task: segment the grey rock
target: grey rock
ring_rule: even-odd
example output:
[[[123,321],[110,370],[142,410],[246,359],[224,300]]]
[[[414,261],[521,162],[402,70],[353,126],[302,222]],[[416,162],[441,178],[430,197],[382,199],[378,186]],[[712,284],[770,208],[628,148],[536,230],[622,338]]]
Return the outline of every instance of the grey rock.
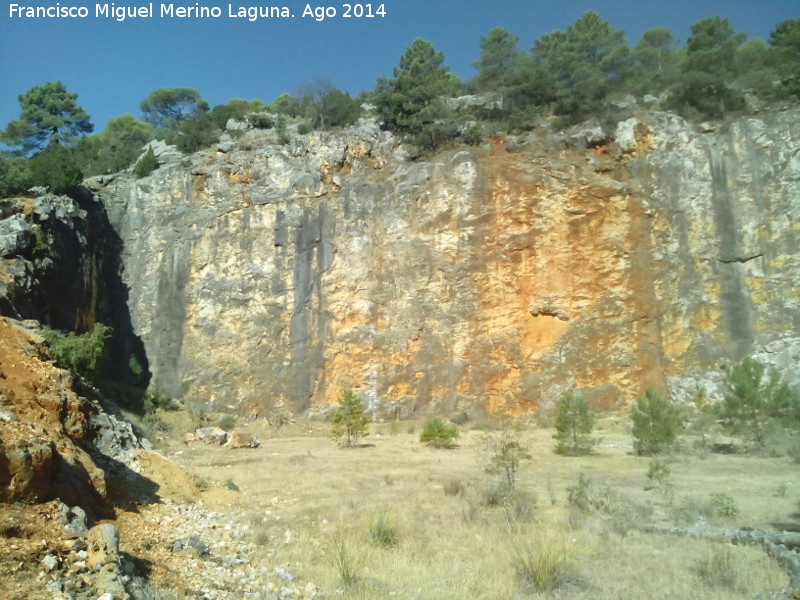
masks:
[[[0,221],[0,256],[8,256],[22,252],[29,248],[32,240],[31,227],[26,221],[22,215],[14,215]]]
[[[477,107],[492,110],[490,109],[501,110],[503,107],[503,99],[502,95],[496,92],[487,92],[487,93],[476,95],[467,95],[454,98],[448,98],[446,101],[447,106],[452,110],[456,110],[469,107]]]
[[[594,147],[602,144],[608,142],[608,136],[605,132],[597,119],[592,119],[575,126],[569,130],[569,139],[573,146],[580,148]]]
[[[46,221],[50,219],[54,219],[66,224],[69,228],[74,228],[73,220],[77,219],[84,220],[87,216],[87,212],[76,204],[74,200],[66,196],[62,196],[44,195],[46,196],[37,197],[34,204],[34,212],[38,217],[39,221]]]
[[[44,568],[45,572],[49,572],[55,569],[59,565],[59,561],[57,557],[50,554],[47,554],[42,560],[42,564]]]
[[[221,141],[217,146],[217,150],[222,153],[228,153],[232,151],[236,148],[236,143],[232,141]]]
[[[635,373],[651,373],[688,399],[695,385],[719,372],[719,366],[753,353],[764,353],[784,372],[795,356],[800,264],[795,224],[800,218],[796,184],[800,179],[800,116],[791,112],[771,114],[770,121],[738,119],[706,135],[672,113],[644,113],[617,126],[608,153],[582,151],[611,139],[595,120],[561,134],[541,126],[514,155],[448,152],[424,161],[411,161],[399,142],[367,120],[339,135],[315,132],[279,147],[252,133],[253,149],[195,155],[192,167],[156,171],[145,185],[120,177],[97,193],[121,241],[132,326],[145,345],[154,381],[175,397],[205,398],[217,406],[254,402],[265,409],[280,399],[297,400],[290,410],[322,412],[335,380],[356,374],[362,392],[380,408],[404,414],[421,405],[447,410],[460,403],[479,403],[489,392],[485,382],[491,368],[519,374],[518,394],[534,404],[556,401],[567,381],[591,389],[596,398],[624,405],[642,389]],[[536,349],[524,333],[532,324],[531,303],[557,317]],[[614,381],[583,381],[584,373],[607,370]],[[415,381],[412,392],[398,394],[398,381]],[[541,307],[552,288],[564,288]],[[605,256],[586,249],[600,243]],[[404,358],[389,365],[383,358],[390,355]],[[557,308],[570,319],[558,320]]]
[[[141,155],[137,159],[137,163],[151,149],[158,162],[159,165],[172,164],[180,162],[184,159],[184,155],[173,145],[169,145],[162,140],[153,140],[144,146]]]
[[[218,427],[214,426],[215,427],[204,427],[196,429],[195,436],[198,440],[202,441],[207,444],[214,444],[221,445],[225,444],[228,438],[228,432]]]
[[[193,534],[185,538],[175,540],[172,545],[172,551],[176,553],[186,550],[192,552],[198,556],[203,558],[209,556],[210,552],[208,545],[197,534]]]
[[[641,125],[637,118],[631,118],[618,123],[616,129],[614,136],[614,140],[619,148],[624,152],[630,152],[636,148],[637,144],[637,126]]]
[[[249,124],[245,121],[241,121],[231,118],[226,122],[225,127],[226,131],[244,131],[249,128]]]

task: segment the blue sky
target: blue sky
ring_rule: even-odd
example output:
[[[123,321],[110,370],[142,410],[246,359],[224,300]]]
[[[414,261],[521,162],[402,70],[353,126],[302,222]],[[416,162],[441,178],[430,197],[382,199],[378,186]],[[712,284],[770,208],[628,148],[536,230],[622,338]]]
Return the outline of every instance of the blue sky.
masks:
[[[343,2],[314,3],[310,6],[334,6],[340,16],[320,22],[300,17],[307,3],[296,0],[263,0],[262,5],[288,6],[296,18],[252,21],[228,18],[228,1],[198,0],[200,6],[220,6],[223,16],[218,19],[134,19],[122,22],[94,17],[95,2],[84,0],[60,0],[60,6],[88,7],[91,17],[84,19],[10,19],[9,0],[2,0],[0,15],[0,128],[19,115],[18,95],[31,87],[59,79],[73,92],[79,93],[78,102],[91,116],[97,130],[111,117],[126,113],[139,117],[139,102],[158,87],[193,86],[214,106],[234,97],[270,101],[282,93],[295,91],[301,83],[323,77],[352,94],[373,87],[378,76],[389,76],[405,48],[417,37],[424,37],[445,53],[447,65],[463,79],[475,74],[471,64],[479,55],[479,37],[498,25],[519,36],[522,49],[529,49],[540,34],[564,28],[592,8],[616,28],[624,30],[632,46],[646,29],[657,26],[670,27],[682,43],[688,36],[692,22],[718,14],[729,19],[736,30],[767,39],[774,26],[783,19],[800,17],[798,0],[679,0],[675,1],[623,0],[588,1],[578,0],[389,0],[372,4],[385,6],[385,18],[342,19]],[[29,6],[55,6],[54,0],[11,0]],[[118,0],[116,5],[147,6],[147,0]],[[257,5],[253,0],[232,1],[233,7]],[[175,5],[195,6],[196,2],[186,0]],[[153,2],[156,14],[161,3]]]

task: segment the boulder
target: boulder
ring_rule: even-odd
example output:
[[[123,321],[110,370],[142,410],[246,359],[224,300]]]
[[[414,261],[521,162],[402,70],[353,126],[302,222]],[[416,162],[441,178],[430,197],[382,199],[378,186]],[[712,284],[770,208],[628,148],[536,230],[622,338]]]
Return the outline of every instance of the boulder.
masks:
[[[0,454],[0,501],[6,502],[19,500],[24,501],[49,499],[51,495],[53,474],[56,469],[56,465],[58,454],[52,441],[34,437],[19,439],[6,447]]]
[[[92,568],[96,565],[101,565],[118,562],[120,558],[119,551],[119,532],[113,524],[105,523],[96,526],[89,530],[87,537],[88,552],[87,561],[88,568]]]
[[[225,447],[230,449],[249,448],[257,448],[260,444],[260,440],[253,434],[245,432],[235,431],[228,434],[228,438]]]
[[[203,427],[196,430],[194,436],[199,440],[207,444],[215,444],[222,445],[227,441],[228,433],[219,427],[213,426],[215,427]]]

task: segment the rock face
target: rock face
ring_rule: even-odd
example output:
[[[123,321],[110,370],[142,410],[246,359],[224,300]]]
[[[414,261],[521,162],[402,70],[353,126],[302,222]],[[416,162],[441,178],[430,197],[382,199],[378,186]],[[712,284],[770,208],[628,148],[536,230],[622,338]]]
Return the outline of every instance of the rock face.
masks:
[[[236,147],[193,155],[188,166],[170,162],[142,180],[119,176],[96,192],[122,242],[125,280],[133,330],[143,341],[155,380],[172,395],[262,411],[279,402],[301,410],[335,401],[342,389],[354,388],[366,398],[371,409],[404,416],[419,409],[449,411],[475,406],[518,414],[549,405],[568,389],[579,388],[600,408],[628,402],[648,385],[690,393],[702,373],[758,351],[778,366],[796,364],[800,342],[800,255],[798,251],[800,115],[785,113],[739,120],[705,134],[673,115],[656,113],[621,123],[615,135],[600,132],[589,145],[543,130],[507,144],[498,140],[489,147],[446,151],[428,161],[408,162],[398,142],[367,121],[344,134],[295,137],[286,147],[261,143],[253,131]]]
[[[85,396],[77,394],[70,374],[46,362],[41,338],[22,324],[0,317],[0,501],[43,502],[57,497],[72,506],[82,507],[95,518],[108,514],[109,508],[105,501],[109,474],[135,470],[134,452],[142,446],[128,422],[106,411],[100,399],[91,397],[88,389]]]

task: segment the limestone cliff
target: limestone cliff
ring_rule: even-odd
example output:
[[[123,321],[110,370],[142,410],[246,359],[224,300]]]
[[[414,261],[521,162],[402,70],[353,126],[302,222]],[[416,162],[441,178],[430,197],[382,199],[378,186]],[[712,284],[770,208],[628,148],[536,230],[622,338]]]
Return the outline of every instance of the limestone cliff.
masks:
[[[427,161],[408,161],[398,141],[368,122],[344,134],[296,135],[288,146],[271,145],[256,132],[185,160],[169,162],[143,180],[120,175],[96,191],[120,237],[133,331],[142,338],[155,381],[177,397],[261,410],[280,400],[300,410],[334,401],[343,388],[353,387],[385,414],[407,414],[419,409],[448,411],[479,405],[490,411],[527,412],[548,404],[569,388],[581,388],[600,408],[625,403],[649,385],[687,391],[695,375],[755,351],[784,367],[797,359],[800,348],[800,226],[800,116],[791,112],[737,120],[714,131],[694,127],[675,116],[658,112],[620,123],[615,134],[588,144],[544,129],[514,140],[496,140],[481,148],[448,150]]]

